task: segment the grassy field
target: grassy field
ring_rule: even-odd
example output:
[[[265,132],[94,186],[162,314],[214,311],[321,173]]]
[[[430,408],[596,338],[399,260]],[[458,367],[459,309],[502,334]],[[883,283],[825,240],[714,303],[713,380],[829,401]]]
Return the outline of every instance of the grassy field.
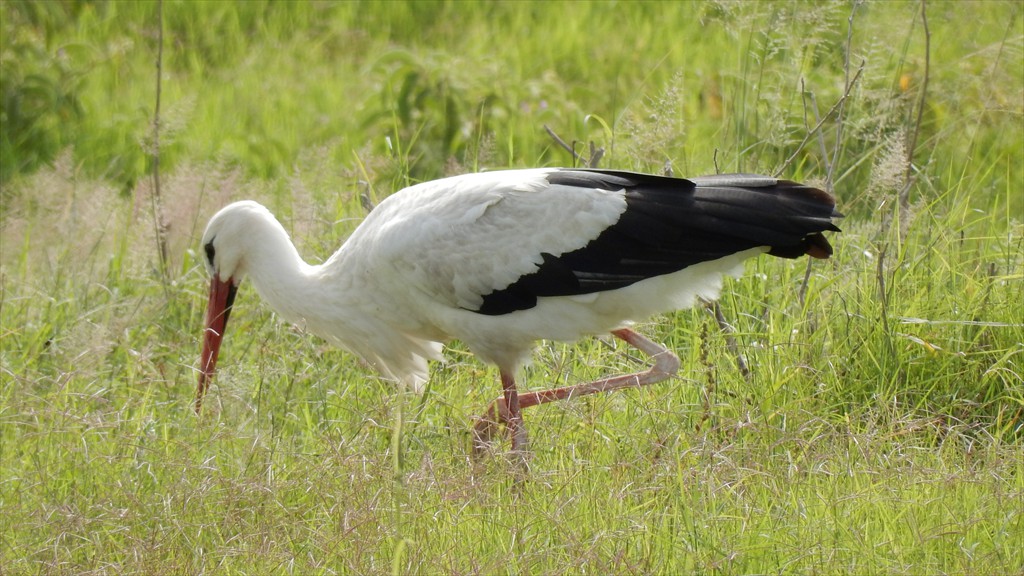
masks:
[[[351,573],[578,573],[1021,574],[1024,562],[1024,23],[1020,2],[731,3],[399,3],[167,2],[163,9],[159,203],[155,201],[152,155],[159,12],[155,3],[6,1],[0,4],[2,110],[0,175],[0,574]],[[274,209],[310,262],[327,258],[364,216],[359,193],[378,199],[410,182],[485,168],[573,164],[543,129],[546,125],[583,151],[590,142],[606,150],[601,166],[689,175],[729,171],[775,173],[832,188],[846,217],[828,262],[753,260],[744,279],[729,282],[720,304],[727,332],[706,308],[682,311],[641,324],[642,331],[676,350],[683,362],[680,379],[653,387],[527,410],[534,454],[527,482],[515,483],[503,448],[478,463],[470,459],[470,422],[499,392],[496,372],[454,344],[423,397],[394,389],[353,357],[276,320],[247,284],[240,291],[217,378],[201,419],[191,411],[207,283],[197,244],[208,216],[231,199],[256,198]],[[541,343],[525,387],[546,388],[638,368],[642,362],[611,340],[592,339],[573,345]],[[155,222],[160,220],[169,259],[161,265]]]

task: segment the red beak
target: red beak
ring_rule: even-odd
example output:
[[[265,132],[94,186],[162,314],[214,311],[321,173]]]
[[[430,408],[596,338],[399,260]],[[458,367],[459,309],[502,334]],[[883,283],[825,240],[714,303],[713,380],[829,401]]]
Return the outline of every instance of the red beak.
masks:
[[[204,396],[214,375],[220,347],[237,289],[231,278],[226,281],[221,281],[215,273],[212,278],[203,338],[203,346],[200,361],[200,372],[197,385],[194,409],[197,414],[200,412]]]

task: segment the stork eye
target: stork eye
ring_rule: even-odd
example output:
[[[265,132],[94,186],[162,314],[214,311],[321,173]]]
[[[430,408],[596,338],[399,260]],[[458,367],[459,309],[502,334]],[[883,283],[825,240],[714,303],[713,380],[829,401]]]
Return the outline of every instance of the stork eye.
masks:
[[[204,246],[205,253],[209,264],[212,269],[214,266],[215,249],[212,240]]]

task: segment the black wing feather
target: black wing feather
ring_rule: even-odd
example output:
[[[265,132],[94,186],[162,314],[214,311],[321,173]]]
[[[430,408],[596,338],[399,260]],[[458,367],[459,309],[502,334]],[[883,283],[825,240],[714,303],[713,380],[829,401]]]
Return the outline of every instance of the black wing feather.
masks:
[[[534,307],[538,297],[575,295],[621,288],[651,277],[672,273],[701,262],[710,261],[754,247],[768,246],[770,254],[793,259],[804,254],[826,259],[832,251],[821,231],[838,231],[831,218],[839,217],[833,198],[824,191],[797,183],[758,175],[733,174],[701,177],[689,180],[628,172],[604,170],[564,169],[548,175],[551,185],[574,186],[606,190],[624,190],[627,207],[617,222],[584,247],[561,255],[542,254],[543,262],[534,273],[525,275],[508,287],[486,294],[478,313],[498,315]]]

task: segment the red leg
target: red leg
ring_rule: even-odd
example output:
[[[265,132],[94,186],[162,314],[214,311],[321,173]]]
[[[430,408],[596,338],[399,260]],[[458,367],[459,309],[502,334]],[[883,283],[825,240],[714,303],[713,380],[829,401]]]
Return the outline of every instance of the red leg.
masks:
[[[527,433],[522,419],[520,398],[518,394],[515,380],[513,375],[502,372],[501,379],[504,393],[502,400],[507,408],[504,413],[508,416],[504,421],[511,438],[513,452],[526,452],[528,448]]]
[[[495,400],[474,424],[474,453],[479,455],[493,439],[500,423],[508,428],[513,440],[513,449],[525,449],[526,442],[525,429],[522,424],[521,409],[558,400],[624,388],[644,386],[662,381],[675,375],[680,365],[678,357],[665,347],[630,329],[619,329],[611,333],[650,356],[655,362],[648,371],[602,379],[597,381],[549,390],[538,391],[520,395],[516,393],[515,383],[513,378],[502,373],[504,396]],[[522,441],[517,441],[517,434],[522,434]]]

